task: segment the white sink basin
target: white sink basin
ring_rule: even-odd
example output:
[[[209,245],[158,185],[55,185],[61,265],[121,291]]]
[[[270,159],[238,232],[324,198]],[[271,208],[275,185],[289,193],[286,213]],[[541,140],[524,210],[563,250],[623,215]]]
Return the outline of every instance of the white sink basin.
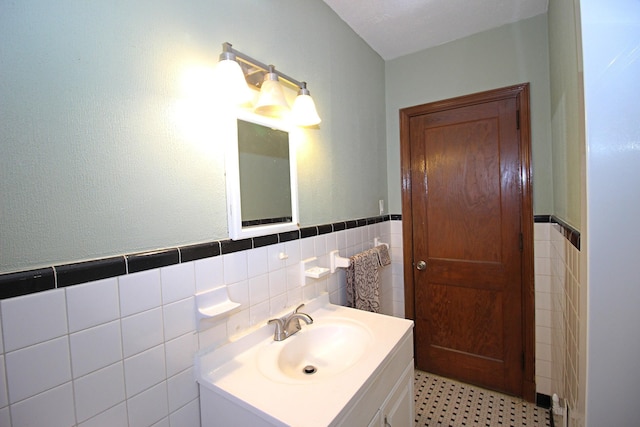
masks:
[[[373,375],[381,369],[392,369],[398,376],[410,361],[412,354],[412,324],[410,320],[381,315],[331,304],[326,293],[315,299],[307,301],[303,311],[314,319],[314,323],[309,325],[301,323],[302,329],[294,335],[280,342],[274,341],[274,326],[266,324],[224,345],[202,352],[196,359],[204,426],[224,425],[334,427],[350,416],[353,406],[363,404],[363,408],[379,407],[378,402],[369,406],[369,394],[383,400],[390,390],[377,390]],[[309,375],[302,371],[308,365],[313,365],[318,371]],[[395,355],[402,350],[401,359],[394,359]],[[365,411],[367,420],[374,416]],[[367,425],[358,422],[344,425]]]
[[[312,324],[302,326],[302,330],[282,342],[271,341],[256,353],[258,367],[261,373],[272,380],[287,383],[303,383],[320,381],[343,372],[358,362],[371,346],[374,341],[374,336],[370,329],[364,324],[347,318],[334,318],[330,320],[323,319]]]

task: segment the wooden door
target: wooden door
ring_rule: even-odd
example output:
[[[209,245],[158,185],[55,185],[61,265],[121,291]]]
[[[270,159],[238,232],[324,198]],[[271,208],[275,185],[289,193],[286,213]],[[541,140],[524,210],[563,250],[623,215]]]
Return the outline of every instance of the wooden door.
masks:
[[[412,284],[413,317],[415,321],[415,358],[418,369],[523,397],[525,378],[525,314],[524,295],[531,284],[523,274],[525,234],[523,218],[532,216],[530,204],[524,203],[523,166],[522,140],[519,92],[511,90],[498,96],[493,92],[403,110],[403,146],[403,166],[408,163],[408,187],[403,192],[403,213],[405,238],[410,233],[409,259],[405,265]]]

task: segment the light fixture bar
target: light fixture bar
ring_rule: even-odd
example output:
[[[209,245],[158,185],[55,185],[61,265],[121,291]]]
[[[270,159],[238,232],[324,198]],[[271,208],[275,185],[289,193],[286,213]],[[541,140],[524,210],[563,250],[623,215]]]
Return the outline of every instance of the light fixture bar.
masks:
[[[300,126],[314,126],[320,123],[321,119],[317,113],[314,102],[310,95],[306,82],[295,79],[275,69],[274,65],[268,65],[232,48],[230,43],[226,42],[222,44],[223,49],[219,64],[232,63],[240,73],[235,73],[233,78],[243,82],[238,86],[243,86],[248,89],[247,84],[253,84],[254,78],[259,76],[264,71],[264,78],[260,87],[260,95],[254,107],[254,111],[260,114],[268,116],[279,117],[290,114],[294,123]],[[298,90],[292,110],[290,108],[282,89],[280,82],[283,81]],[[255,82],[255,86],[259,86],[259,82]],[[232,91],[242,91],[240,88]],[[240,100],[245,103],[244,97]]]
[[[262,69],[265,73],[274,72],[277,76],[291,85],[299,89],[305,87],[306,87],[306,82],[302,82],[287,75],[283,73],[276,69],[270,70],[270,66],[247,55],[233,48],[231,44],[227,42],[222,43],[223,50],[223,54],[227,52],[235,55],[237,60],[238,59],[248,64]]]

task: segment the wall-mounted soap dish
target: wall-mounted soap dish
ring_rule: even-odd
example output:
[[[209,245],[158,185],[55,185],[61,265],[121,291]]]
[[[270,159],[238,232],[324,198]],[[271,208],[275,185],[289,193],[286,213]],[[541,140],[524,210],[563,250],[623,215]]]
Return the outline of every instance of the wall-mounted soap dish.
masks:
[[[315,266],[305,270],[305,276],[311,278],[318,279],[327,275],[331,272],[329,268]]]
[[[325,267],[321,267],[317,265],[318,262],[317,257],[312,257],[301,261],[300,265],[301,273],[301,282],[303,286],[312,282],[308,279],[319,279],[326,276],[330,273],[330,269]]]
[[[203,320],[217,320],[229,315],[240,308],[241,304],[233,301],[229,297],[226,287],[223,286],[212,290],[200,293],[195,295],[196,305],[196,315],[198,323],[198,328],[200,329],[200,322]]]

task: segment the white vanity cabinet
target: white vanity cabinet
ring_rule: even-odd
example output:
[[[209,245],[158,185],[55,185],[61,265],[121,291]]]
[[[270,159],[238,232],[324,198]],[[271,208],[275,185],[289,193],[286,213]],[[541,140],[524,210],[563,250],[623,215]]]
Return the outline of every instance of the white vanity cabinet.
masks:
[[[278,369],[278,362],[265,361],[265,356],[273,348],[279,349],[281,356],[288,345],[294,345],[297,350],[310,341],[274,342],[272,327],[263,327],[241,339],[200,356],[197,361],[202,427],[212,427],[230,425],[258,427],[276,426],[313,427],[351,427],[356,426],[409,427],[414,425],[413,381],[414,377],[413,344],[413,321],[331,305],[325,297],[322,301],[310,302],[307,306],[314,323],[303,327],[300,337],[304,337],[304,330],[311,331],[314,326],[318,328],[340,325],[339,329],[355,322],[363,325],[370,336],[357,359],[342,371],[327,376],[285,377],[280,373],[275,378],[272,370]],[[356,340],[349,340],[339,345],[359,345]]]
[[[413,343],[413,336],[410,332],[397,346],[381,369],[362,390],[360,399],[351,404],[345,417],[333,425],[346,427],[351,426],[388,427],[408,427],[414,425],[414,392],[413,388],[414,376]]]
[[[402,377],[395,385],[390,394],[367,427],[394,427],[411,426],[414,422],[415,416],[414,399],[413,401],[414,391],[413,387],[414,381],[414,364],[412,360],[405,370]]]
[[[409,427],[414,425],[414,380],[413,335],[408,334],[377,375],[373,376],[358,394],[329,425],[345,427],[359,426],[378,427]],[[257,415],[246,408],[213,392],[205,387],[201,387],[202,427],[230,425],[262,427],[291,425],[272,418],[267,414]],[[309,395],[307,404],[326,409],[330,411],[336,410],[318,397]],[[308,418],[300,426],[315,426],[315,420]],[[349,378],[346,374],[342,381],[348,382]],[[285,405],[288,399],[283,399]]]

